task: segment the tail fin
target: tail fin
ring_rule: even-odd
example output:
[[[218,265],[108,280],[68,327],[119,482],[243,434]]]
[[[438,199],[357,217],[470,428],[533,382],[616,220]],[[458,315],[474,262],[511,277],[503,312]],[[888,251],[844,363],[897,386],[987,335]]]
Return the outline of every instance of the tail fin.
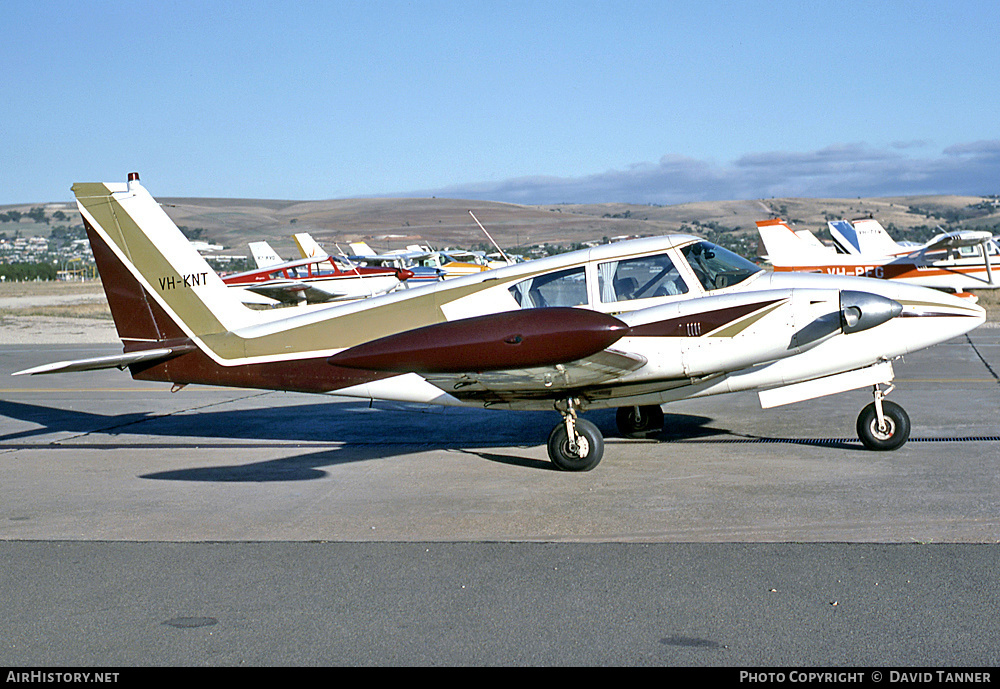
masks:
[[[890,255],[904,250],[885,230],[878,221],[872,218],[865,218],[849,222],[844,220],[828,222],[828,226],[834,241],[842,252],[855,255],[880,256]]]
[[[293,237],[302,258],[324,258],[328,256],[327,252],[323,250],[315,240],[307,233],[296,233]]]
[[[93,370],[151,364],[170,359],[196,348],[191,339],[196,330],[182,326],[170,307],[153,297],[153,288],[136,268],[134,259],[144,264],[159,261],[136,235],[137,218],[149,214],[150,206],[162,217],[157,219],[159,230],[169,235],[171,227],[191,252],[197,255],[204,267],[192,262],[194,272],[185,278],[190,283],[193,275],[198,275],[198,282],[208,282],[201,276],[210,274],[218,278],[151,198],[138,184],[138,175],[131,172],[128,184],[76,184],[73,188],[117,331],[123,343],[124,354],[52,363],[17,372],[12,375],[28,375]],[[165,287],[176,276],[161,266],[161,287]]]
[[[353,254],[353,255],[361,257],[368,256],[375,256],[376,252],[369,247],[366,242],[362,241],[352,242],[349,245]]]
[[[249,242],[248,245],[250,249],[257,268],[268,268],[272,266],[279,265],[285,262],[265,240],[258,242]]]
[[[793,231],[785,222],[779,219],[756,222],[756,224],[767,253],[766,259],[778,267],[791,267],[821,262],[829,258],[831,250],[826,247],[811,233],[805,230],[797,232]]]
[[[138,343],[222,334],[255,322],[254,315],[223,282],[138,181],[138,173],[130,173],[128,184],[78,183],[72,187],[85,223],[118,332],[128,348],[130,341]]]

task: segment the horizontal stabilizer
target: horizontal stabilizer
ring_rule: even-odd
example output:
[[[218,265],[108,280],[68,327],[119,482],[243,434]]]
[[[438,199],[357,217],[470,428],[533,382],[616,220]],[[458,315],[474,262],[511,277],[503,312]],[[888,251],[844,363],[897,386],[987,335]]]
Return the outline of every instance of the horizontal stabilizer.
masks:
[[[166,348],[162,348],[132,352],[116,355],[57,362],[48,364],[16,372],[10,375],[35,375],[55,373],[77,372],[115,368],[123,369],[131,365],[141,363],[150,363],[167,359],[195,349],[195,345],[191,344]]]

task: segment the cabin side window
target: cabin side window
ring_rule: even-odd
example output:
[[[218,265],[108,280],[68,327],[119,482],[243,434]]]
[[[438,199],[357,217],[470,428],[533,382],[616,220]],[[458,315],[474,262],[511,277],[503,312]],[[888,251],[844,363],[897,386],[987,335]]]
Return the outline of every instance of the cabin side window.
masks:
[[[522,309],[550,307],[568,307],[586,305],[588,301],[584,266],[573,268],[541,275],[518,282],[509,288],[510,293]]]
[[[688,288],[673,262],[667,254],[661,254],[625,260],[606,262],[598,265],[598,284],[601,303],[611,303],[630,300],[680,295],[688,292]]]

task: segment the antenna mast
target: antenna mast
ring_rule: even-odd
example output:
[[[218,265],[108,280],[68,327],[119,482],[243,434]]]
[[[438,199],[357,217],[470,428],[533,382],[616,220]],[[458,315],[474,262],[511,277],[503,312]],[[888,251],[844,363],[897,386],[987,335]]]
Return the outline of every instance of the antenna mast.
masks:
[[[510,265],[514,262],[508,257],[489,233],[476,217],[471,209],[469,213],[473,218],[476,223],[496,248],[507,264]]]

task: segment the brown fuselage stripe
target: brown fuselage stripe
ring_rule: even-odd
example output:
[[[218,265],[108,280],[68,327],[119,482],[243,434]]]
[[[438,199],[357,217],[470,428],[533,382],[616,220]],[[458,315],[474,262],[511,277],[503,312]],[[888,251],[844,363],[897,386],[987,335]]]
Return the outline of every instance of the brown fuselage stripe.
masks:
[[[695,313],[676,318],[664,320],[633,327],[630,331],[630,336],[645,337],[692,337],[693,333],[705,334],[731,323],[747,315],[776,303],[781,300],[770,300],[704,312]],[[697,324],[697,328],[692,327]]]

